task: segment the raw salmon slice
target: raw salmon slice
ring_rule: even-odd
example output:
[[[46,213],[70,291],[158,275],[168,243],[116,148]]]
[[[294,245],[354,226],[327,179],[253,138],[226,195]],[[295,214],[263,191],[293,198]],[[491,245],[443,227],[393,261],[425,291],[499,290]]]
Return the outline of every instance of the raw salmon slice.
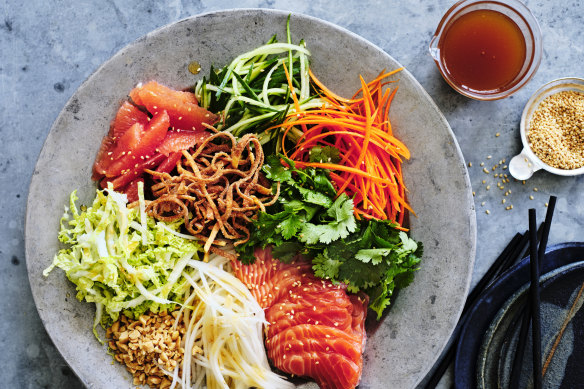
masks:
[[[320,279],[314,276],[309,263],[299,258],[286,265],[271,257],[271,248],[255,250],[256,262],[251,265],[243,265],[238,260],[232,263],[236,275],[250,290],[252,294],[264,309],[268,323],[265,329],[268,355],[274,366],[285,372],[299,376],[311,377],[324,389],[338,389],[353,388],[357,386],[361,376],[366,335],[364,327],[368,300],[366,296],[348,295],[344,284],[333,285],[330,281]]]

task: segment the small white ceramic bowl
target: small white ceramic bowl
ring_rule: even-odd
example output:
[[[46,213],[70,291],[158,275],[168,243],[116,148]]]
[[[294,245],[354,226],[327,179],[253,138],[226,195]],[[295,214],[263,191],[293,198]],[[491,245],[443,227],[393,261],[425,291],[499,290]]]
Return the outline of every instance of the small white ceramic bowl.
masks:
[[[527,180],[538,170],[543,169],[553,174],[565,176],[574,176],[584,174],[584,167],[570,170],[560,169],[550,166],[537,157],[531,148],[527,136],[528,128],[532,115],[542,101],[549,96],[564,91],[575,91],[584,93],[584,78],[568,77],[554,80],[544,85],[534,93],[524,108],[520,124],[520,132],[523,149],[520,154],[512,158],[509,165],[509,171],[514,178],[520,180]]]

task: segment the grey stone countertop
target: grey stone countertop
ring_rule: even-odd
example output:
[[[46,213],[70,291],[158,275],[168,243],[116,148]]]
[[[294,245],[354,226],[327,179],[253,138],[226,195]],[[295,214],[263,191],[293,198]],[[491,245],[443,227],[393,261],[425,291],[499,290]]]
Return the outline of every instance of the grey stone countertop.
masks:
[[[519,121],[523,107],[533,92],[549,80],[567,76],[584,76],[584,9],[578,1],[558,1],[530,0],[526,2],[539,22],[543,33],[544,53],[540,68],[532,81],[512,97],[494,102],[474,101],[457,94],[442,79],[428,52],[428,44],[441,17],[454,1],[438,0],[336,1],[298,0],[292,2],[268,0],[192,1],[70,1],[28,1],[4,0],[0,5],[0,248],[0,378],[0,386],[8,388],[74,388],[82,386],[52,344],[37,314],[31,293],[25,265],[23,232],[27,192],[36,159],[53,121],[78,86],[103,62],[128,43],[156,28],[192,15],[220,9],[261,7],[282,9],[311,15],[339,25],[360,35],[380,47],[399,61],[415,76],[441,109],[455,133],[467,163],[472,162],[469,172],[475,196],[478,237],[473,284],[479,279],[513,235],[527,229],[527,208],[536,208],[542,220],[545,212],[545,204],[551,194],[559,196],[549,244],[567,241],[582,241],[584,233],[584,177],[559,177],[540,170],[525,184],[512,180],[503,191],[498,189],[493,174],[486,175],[479,165],[483,161],[488,169],[504,158],[508,162],[512,156],[520,152]],[[502,205],[503,193],[510,189],[511,193]],[[441,386],[447,387],[451,377],[446,376]],[[512,204],[513,210],[504,209]]]

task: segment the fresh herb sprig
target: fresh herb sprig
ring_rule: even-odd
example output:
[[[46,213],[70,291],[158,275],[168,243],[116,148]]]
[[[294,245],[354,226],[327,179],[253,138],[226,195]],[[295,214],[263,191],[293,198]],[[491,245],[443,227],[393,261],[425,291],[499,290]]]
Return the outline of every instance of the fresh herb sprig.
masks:
[[[277,203],[260,213],[252,228],[249,241],[237,248],[241,260],[248,264],[255,260],[253,253],[255,247],[273,245],[272,255],[286,263],[299,254],[311,259],[316,277],[347,283],[349,292],[363,291],[370,296],[370,308],[376,312],[379,318],[390,302],[394,289],[407,286],[413,278],[414,271],[418,269],[422,252],[422,245],[408,237],[406,233],[397,229],[397,225],[391,222],[372,219],[368,220],[355,220],[352,200],[345,193],[338,196],[326,170],[310,168],[296,169],[294,162],[280,155],[270,155],[262,168],[268,179],[281,185],[280,193]],[[338,155],[333,148],[321,148],[311,151],[311,158],[335,159]]]

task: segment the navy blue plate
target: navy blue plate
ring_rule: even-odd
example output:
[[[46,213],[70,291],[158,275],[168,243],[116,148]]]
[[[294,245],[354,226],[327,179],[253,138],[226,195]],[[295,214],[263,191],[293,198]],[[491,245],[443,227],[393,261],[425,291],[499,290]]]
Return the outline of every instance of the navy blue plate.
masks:
[[[454,364],[455,378],[455,388],[460,389],[477,388],[477,363],[484,336],[502,306],[520,289],[529,282],[530,275],[529,270],[529,261],[528,256],[506,272],[480,296],[479,301],[470,309],[468,318],[461,331]],[[584,260],[584,243],[580,242],[576,243],[571,242],[555,245],[547,249],[542,274],[550,272],[566,265]]]

